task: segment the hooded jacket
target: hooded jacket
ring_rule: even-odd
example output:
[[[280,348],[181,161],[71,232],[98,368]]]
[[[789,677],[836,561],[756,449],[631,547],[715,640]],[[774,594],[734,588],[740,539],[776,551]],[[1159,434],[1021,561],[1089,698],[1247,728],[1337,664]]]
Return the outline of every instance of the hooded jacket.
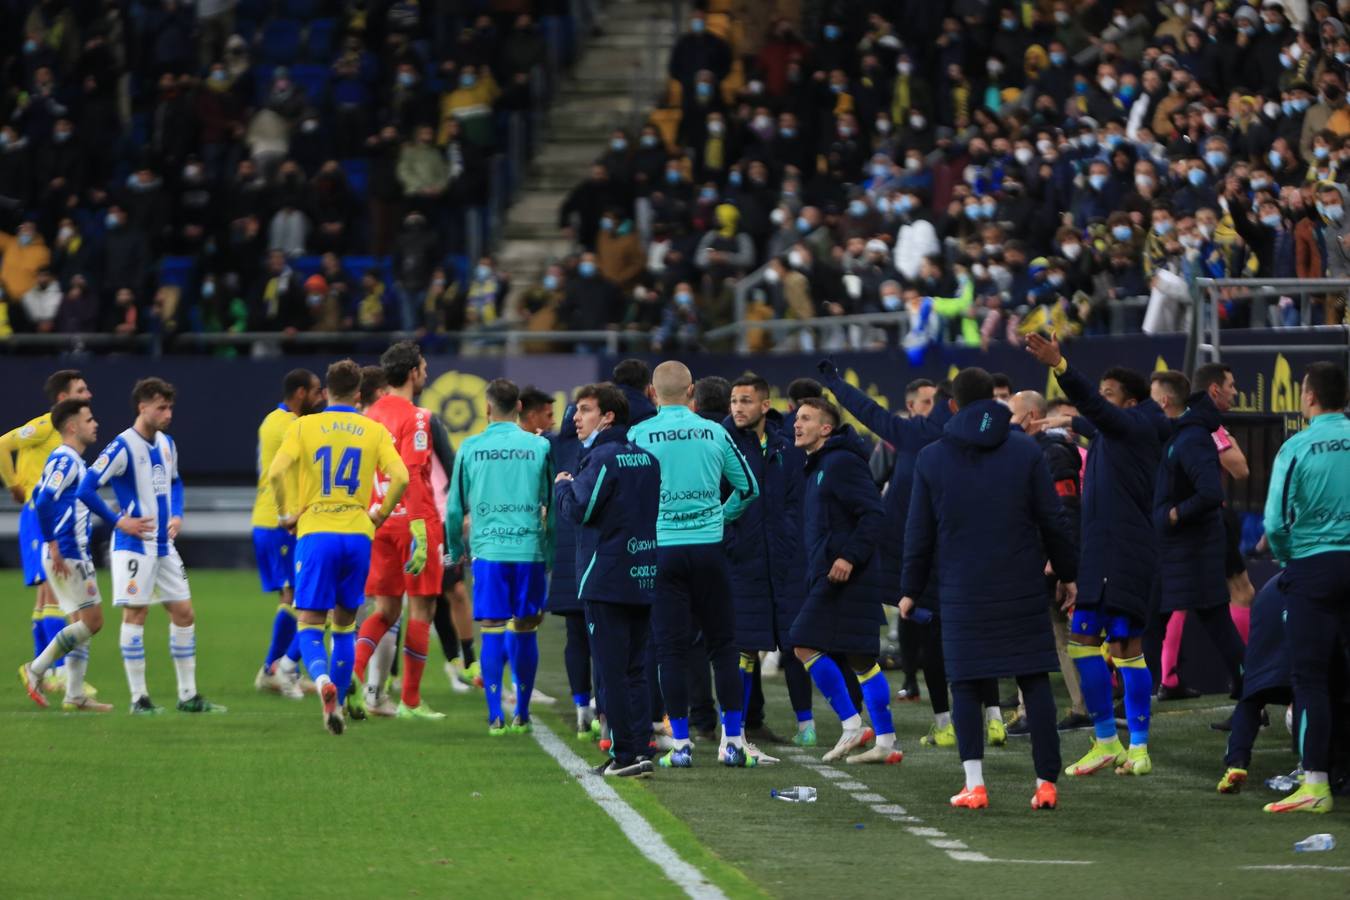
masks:
[[[1150,399],[1124,410],[1106,401],[1082,374],[1070,366],[1057,376],[1061,388],[1095,431],[1089,450],[1082,488],[1080,557],[1077,605],[1084,608],[1102,608],[1145,621],[1154,580],[1157,546],[1152,520],[1152,502],[1161,448],[1171,434],[1171,424],[1159,406]]]
[[[554,613],[579,613],[583,611],[577,594],[576,541],[576,525],[570,518],[559,517],[555,520],[554,543],[554,561],[550,576],[548,595],[548,610]],[[565,410],[559,432],[543,435],[550,443],[553,471],[576,474],[586,450],[577,436],[573,416],[576,406],[569,404]]]
[[[1153,505],[1153,522],[1158,538],[1163,611],[1201,609],[1230,602],[1225,579],[1225,528],[1222,518],[1223,493],[1218,454],[1211,435],[1221,424],[1219,411],[1206,393],[1198,392],[1189,397],[1186,411],[1175,421],[1175,431],[1165,447],[1156,482]],[[1177,509],[1177,524],[1169,523],[1169,510]]]
[[[763,447],[754,431],[737,428],[729,415],[723,422],[760,488],[759,498],[748,506],[740,518],[724,527],[724,537],[736,616],[736,643],[740,650],[770,650],[786,645],[785,639],[805,597],[806,567],[802,544],[802,523],[805,457],[790,437],[777,426],[782,417],[771,409],[765,429],[765,442]]]
[[[868,466],[869,446],[850,426],[843,426],[826,440],[819,450],[809,455],[805,464],[803,512],[808,602],[793,626],[793,633],[816,637],[819,650],[875,656],[879,650],[879,628],[884,620],[882,604],[893,589],[882,576],[878,543],[885,521],[883,504],[873,484]],[[842,558],[854,566],[849,579],[841,584],[830,583],[827,576],[835,561]]]
[[[927,582],[935,556],[937,561],[943,649],[950,682],[1055,671],[1059,667],[1049,617],[1044,569],[1047,556],[1063,582],[1077,579],[1077,562],[1064,513],[1042,453],[1034,440],[1010,429],[1011,411],[995,400],[980,400],[960,410],[946,425],[942,439],[919,452],[906,528],[902,592],[916,598]]]
[[[644,392],[626,385],[618,385],[627,400],[629,413],[628,418],[629,427],[636,425],[656,415],[656,408]]]
[[[660,468],[656,457],[629,441],[626,427],[616,426],[600,431],[572,481],[558,482],[553,489],[559,518],[575,525],[576,544],[575,569],[581,573],[576,594],[584,601],[651,606],[657,567],[656,523],[660,499]]]

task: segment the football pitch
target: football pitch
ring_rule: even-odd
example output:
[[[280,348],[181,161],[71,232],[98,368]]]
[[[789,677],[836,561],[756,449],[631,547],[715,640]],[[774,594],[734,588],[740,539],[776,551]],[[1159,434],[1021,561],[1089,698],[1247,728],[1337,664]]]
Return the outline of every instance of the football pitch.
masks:
[[[1131,780],[1110,774],[1060,782],[1060,809],[1039,814],[1028,807],[1033,784],[1028,743],[1014,739],[985,758],[992,807],[982,813],[951,809],[946,799],[961,786],[956,751],[918,745],[931,720],[926,704],[894,706],[904,763],[896,768],[818,763],[839,732],[826,703],[815,698],[821,748],[763,747],[785,760],[778,766],[733,771],[714,764],[715,748],[699,747],[692,771],[663,771],[643,783],[575,776],[563,766],[600,761],[593,745],[577,740],[562,664],[563,628],[551,617],[542,632],[539,686],[561,701],[535,710],[536,735],[488,737],[481,694],[451,695],[434,645],[423,691],[429,705],[448,714],[443,722],[383,720],[352,724],[341,739],[323,732],[317,699],[294,702],[253,691],[273,609],[250,572],[191,572],[198,622],[198,683],[203,695],[230,708],[227,715],[193,717],[171,711],[175,698],[165,615],[152,611],[146,633],[149,687],[165,715],[131,718],[118,648],[116,610],[92,646],[89,678],[117,711],[103,716],[36,709],[13,672],[29,654],[28,594],[11,588],[3,645],[9,689],[0,695],[0,812],[5,860],[0,867],[0,897],[253,897],[295,895],[346,897],[536,896],[563,897],[832,897],[882,894],[964,897],[1344,897],[1350,894],[1350,850],[1295,855],[1293,842],[1323,830],[1350,843],[1350,803],[1328,816],[1266,816],[1259,807],[1274,796],[1260,782],[1293,766],[1285,729],[1278,723],[1259,739],[1247,790],[1234,798],[1216,794],[1225,738],[1207,726],[1227,714],[1219,697],[1155,707],[1152,776]],[[795,728],[781,679],[766,681],[771,728],[784,735]],[[819,802],[792,805],[770,798],[772,787],[815,785]],[[1062,740],[1066,764],[1087,750],[1088,732],[1075,732]]]

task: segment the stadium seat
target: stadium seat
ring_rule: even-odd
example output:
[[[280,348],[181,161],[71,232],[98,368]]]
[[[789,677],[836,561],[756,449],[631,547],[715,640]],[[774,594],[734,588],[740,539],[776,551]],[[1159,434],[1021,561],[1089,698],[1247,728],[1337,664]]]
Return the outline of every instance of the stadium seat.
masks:
[[[265,20],[273,14],[274,0],[238,0],[235,9],[236,17],[256,22]]]
[[[388,256],[351,255],[342,257],[342,267],[354,281],[358,281],[368,270],[375,269],[386,286],[392,284],[392,261]]]
[[[260,106],[264,105],[269,94],[275,68],[275,64],[258,64],[252,67],[252,73],[254,77],[255,97],[255,102]]]
[[[321,268],[322,260],[322,256],[312,255],[307,255],[294,258],[290,260],[290,266],[295,273],[299,276],[301,281],[319,272]]]
[[[280,15],[300,21],[307,21],[316,17],[321,9],[321,0],[280,0]]]
[[[234,25],[234,29],[233,33],[241,37],[247,44],[251,45],[254,43],[258,30],[258,25],[255,20],[247,18],[236,18]]]
[[[276,19],[267,23],[262,30],[258,48],[260,60],[274,65],[291,64],[298,58],[300,46],[300,25],[296,21],[285,19]]]
[[[306,42],[306,57],[310,63],[326,65],[332,61],[334,57],[335,41],[337,28],[335,20],[330,18],[320,18],[310,22],[307,29]]]
[[[307,98],[312,104],[321,105],[326,98],[330,70],[328,66],[308,64],[299,64],[288,67],[291,77],[305,92]]]
[[[160,279],[160,284],[185,288],[195,280],[196,258],[188,256],[165,256],[161,262]]]
[[[349,158],[341,161],[341,165],[353,194],[362,202],[366,201],[368,180],[368,162],[363,158]]]

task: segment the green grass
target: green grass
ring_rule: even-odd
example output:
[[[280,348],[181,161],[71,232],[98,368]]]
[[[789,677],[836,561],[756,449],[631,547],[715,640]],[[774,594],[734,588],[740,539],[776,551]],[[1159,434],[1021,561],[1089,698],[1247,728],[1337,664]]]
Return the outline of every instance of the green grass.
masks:
[[[226,716],[130,718],[117,646],[115,610],[94,644],[90,676],[118,711],[104,716],[69,716],[32,707],[11,671],[32,650],[26,627],[5,629],[1,642],[11,690],[0,694],[0,822],[5,837],[0,896],[256,896],[308,891],[337,896],[448,896],[495,890],[523,896],[674,897],[680,892],[623,837],[614,822],[528,737],[488,738],[481,696],[451,696],[434,653],[424,692],[445,722],[359,722],[340,740],[323,733],[316,700],[295,703],[254,693],[251,680],[265,646],[272,609],[250,573],[196,571],[200,688],[231,711]],[[685,860],[730,896],[821,897],[903,885],[906,894],[1129,897],[1343,897],[1350,893],[1350,872],[1240,870],[1243,865],[1313,864],[1350,866],[1344,851],[1295,856],[1292,842],[1319,830],[1350,840],[1343,809],[1327,817],[1269,817],[1259,807],[1272,796],[1259,781],[1292,765],[1280,724],[1261,737],[1247,792],[1234,798],[1216,795],[1224,739],[1206,726],[1221,715],[1211,699],[1163,706],[1154,726],[1155,775],[1133,781],[1107,774],[1080,781],[1061,780],[1061,809],[1036,815],[1027,807],[1033,784],[1027,743],[989,751],[986,764],[992,807],[976,815],[946,806],[961,777],[954,751],[921,748],[917,739],[929,725],[926,705],[895,708],[905,762],[899,767],[842,770],[931,827],[994,859],[1081,859],[1092,867],[961,863],[801,765],[735,772],[715,765],[707,747],[696,752],[697,769],[615,787]],[[562,629],[551,619],[543,632],[540,686],[563,701],[535,714],[588,759],[599,754],[571,738],[572,718],[561,662]],[[147,630],[149,685],[157,702],[171,706],[175,690],[164,615],[154,612]],[[780,680],[766,684],[774,730],[788,734],[794,725]],[[789,805],[769,798],[771,787],[815,784],[819,802]],[[838,734],[825,703],[817,700],[822,752]],[[1063,741],[1066,763],[1086,748],[1081,732]],[[25,618],[15,590],[13,622]]]

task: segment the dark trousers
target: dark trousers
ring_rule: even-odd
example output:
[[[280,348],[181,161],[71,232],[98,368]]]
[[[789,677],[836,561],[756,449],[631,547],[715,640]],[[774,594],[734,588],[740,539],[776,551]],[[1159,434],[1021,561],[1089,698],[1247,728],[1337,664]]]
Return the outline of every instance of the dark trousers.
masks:
[[[605,686],[605,710],[613,741],[613,754],[617,764],[626,765],[647,753],[651,729],[651,713],[646,671],[647,644],[650,631],[651,608],[644,605],[586,601],[586,622],[593,630],[590,635],[600,682]]]
[[[562,613],[566,624],[566,641],[564,649],[564,662],[570,690],[573,696],[591,694],[591,650],[586,619],[582,612]]]
[[[715,731],[718,725],[717,711],[713,696],[711,668],[706,646],[701,631],[691,641],[689,654],[688,683],[689,696],[688,717],[693,728],[702,731]]]
[[[1061,765],[1059,738],[1056,721],[1056,706],[1048,674],[1017,675],[1016,681],[1021,691],[1031,738],[1034,768],[1038,778],[1052,782],[1057,780]],[[952,683],[953,718],[957,739],[959,757],[963,761],[983,758],[985,734],[984,698],[997,693],[997,679],[990,678]]]
[[[780,663],[789,697],[790,704],[795,712],[809,712],[812,707],[812,683],[804,666],[791,649],[784,649],[780,655]],[[762,685],[761,662],[756,658],[749,703],[746,709],[744,722],[747,728],[759,728],[764,725],[765,717],[764,713],[765,701]]]
[[[1329,678],[1339,643],[1350,640],[1350,552],[1333,552],[1292,560],[1281,577],[1280,588],[1287,596],[1286,637],[1291,657],[1291,671],[1294,693],[1294,731],[1300,738],[1300,751],[1305,771],[1329,772],[1331,759],[1332,717]]]
[[[1257,692],[1252,696],[1238,702],[1233,712],[1225,759],[1226,766],[1246,769],[1250,765],[1253,746],[1259,732],[1261,713],[1267,704],[1288,704],[1291,691],[1287,688],[1272,688]]]
[[[689,707],[688,675],[690,663],[690,644],[695,629],[702,632],[708,658],[712,664],[717,697],[722,711],[741,711],[743,703],[737,651],[733,642],[734,621],[725,556],[720,544],[663,547],[658,550],[658,572],[652,618],[653,635],[656,641],[662,694],[671,719],[687,719]]]

